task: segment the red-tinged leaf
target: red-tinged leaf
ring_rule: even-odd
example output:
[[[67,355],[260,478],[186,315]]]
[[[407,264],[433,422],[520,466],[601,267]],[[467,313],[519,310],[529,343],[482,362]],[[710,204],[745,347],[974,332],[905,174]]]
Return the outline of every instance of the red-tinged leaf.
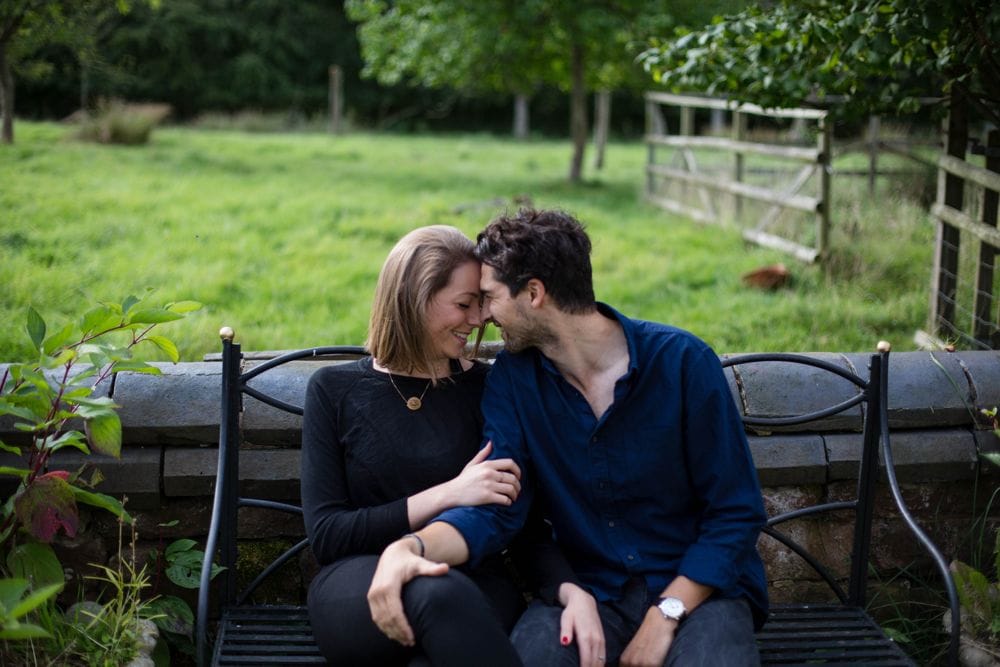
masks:
[[[61,527],[69,537],[75,536],[80,522],[72,486],[58,476],[49,475],[37,477],[15,501],[15,512],[18,519],[36,539],[46,543],[51,542]]]
[[[39,476],[38,479],[57,478],[61,479],[64,481],[68,481],[70,475],[69,471],[55,470],[44,474]]]

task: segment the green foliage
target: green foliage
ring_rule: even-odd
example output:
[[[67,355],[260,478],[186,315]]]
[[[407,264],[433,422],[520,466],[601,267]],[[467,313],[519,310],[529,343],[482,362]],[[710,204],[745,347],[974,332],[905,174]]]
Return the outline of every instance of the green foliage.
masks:
[[[958,85],[981,111],[998,123],[997,103],[1000,98],[1000,66],[995,59],[1000,31],[1000,4],[982,0],[814,0],[800,1],[784,0],[772,7],[754,6],[738,14],[719,19],[697,31],[680,30],[672,39],[659,41],[639,57],[656,81],[674,90],[694,90],[769,107],[798,106],[830,96],[844,96],[846,101],[833,107],[841,115],[862,115],[870,112],[904,114],[917,110],[921,96],[937,96]]]
[[[81,317],[51,331],[37,310],[28,306],[24,328],[31,343],[33,362],[10,364],[0,375],[0,415],[12,415],[15,427],[30,439],[27,468],[2,467],[0,474],[19,477],[21,483],[0,510],[0,546],[9,542],[20,524],[34,539],[50,543],[60,530],[74,537],[79,523],[77,506],[80,502],[108,510],[120,518],[130,520],[120,501],[88,489],[99,481],[99,476],[86,480],[81,472],[46,471],[51,455],[70,446],[87,454],[94,452],[119,457],[121,446],[121,425],[113,399],[95,393],[99,384],[118,371],[159,373],[159,369],[142,360],[133,348],[147,342],[176,362],[180,355],[171,340],[151,333],[157,325],[184,317],[186,313],[200,308],[200,303],[185,301],[156,305],[149,294],[142,298],[130,296],[120,303],[103,301],[85,312]],[[21,455],[23,446],[0,442],[4,451]],[[71,420],[82,420],[83,431],[69,427]]]
[[[147,609],[169,644],[185,654],[194,655],[195,650],[193,640],[195,615],[188,602],[176,596],[160,594],[151,600]],[[197,543],[193,540],[184,538],[176,540],[167,546],[162,555],[155,551],[151,555],[156,564],[157,571],[162,570],[170,581],[179,587],[193,590],[199,588],[204,556],[204,551],[197,548]],[[213,563],[210,579],[214,579],[224,568]]]
[[[100,105],[95,112],[86,116],[78,129],[77,136],[80,140],[111,144],[139,145],[147,143],[154,128],[171,113],[169,106],[161,104],[127,104],[120,101],[112,101]]]
[[[62,583],[44,586],[32,591],[30,583],[26,579],[16,578],[2,578],[0,582],[0,640],[21,640],[51,636],[44,628],[21,620],[36,608],[54,598],[62,588]]]
[[[353,29],[347,22],[337,3],[313,0],[290,3],[284,0],[171,0],[155,10],[139,5],[119,22],[103,43],[103,55],[115,68],[96,73],[94,87],[106,94],[135,99],[150,99],[167,101],[183,118],[205,110],[283,109],[313,110],[326,108],[328,68],[333,63],[356,71],[360,66]]]

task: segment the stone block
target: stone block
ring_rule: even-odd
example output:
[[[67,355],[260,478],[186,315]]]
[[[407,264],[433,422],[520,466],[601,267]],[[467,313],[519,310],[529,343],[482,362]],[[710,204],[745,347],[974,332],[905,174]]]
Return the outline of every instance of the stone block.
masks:
[[[826,454],[822,438],[817,435],[798,434],[766,437],[751,436],[748,441],[761,486],[775,486],[805,484],[821,484],[826,481],[827,469]]]
[[[828,473],[830,481],[839,480],[856,480],[859,472],[861,456],[863,447],[863,438],[861,433],[839,433],[837,434],[825,434],[823,438],[828,460]]]
[[[769,517],[800,509],[820,503],[823,497],[823,486],[795,486],[780,487],[765,487],[763,490],[765,511]]]
[[[217,442],[221,411],[221,363],[194,362],[180,364],[160,363],[154,364],[163,372],[160,376],[132,373],[120,373],[116,378],[112,397],[120,406],[124,441],[137,444],[203,444]]]
[[[269,499],[296,500],[300,497],[299,473],[300,451],[290,449],[245,449],[240,451],[240,491],[242,495]],[[209,496],[213,494],[218,460],[218,450],[209,448],[171,448],[164,451],[163,492],[168,496]]]
[[[889,434],[898,482],[931,482],[936,481],[973,480],[976,476],[978,458],[975,439],[970,431],[962,429],[901,431]],[[884,451],[880,460],[884,466]]]
[[[970,384],[957,356],[951,353],[935,351],[931,352],[900,353],[889,356],[888,408],[890,428],[897,429],[941,428],[947,426],[966,425],[972,423]],[[967,364],[972,361],[970,357],[965,360]]]
[[[160,481],[161,447],[135,447],[127,446],[122,448],[121,459],[97,454],[87,455],[75,449],[56,452],[49,460],[48,471],[61,470],[75,472],[85,465],[96,467],[105,478],[97,486],[95,490],[119,499],[127,497],[127,510],[150,509],[158,507],[160,502]],[[27,456],[21,457],[5,453],[0,455],[0,465],[27,468]],[[7,496],[16,490],[17,482],[16,477],[0,477],[0,496]],[[85,473],[85,479],[90,479],[90,473]]]
[[[976,408],[976,415],[979,419],[978,408],[990,408],[1000,406],[1000,352],[994,351],[959,351],[949,355],[956,359],[965,376],[968,383],[970,404]],[[984,420],[981,426],[987,426]]]
[[[244,442],[253,445],[282,446],[301,446],[301,417],[258,400],[251,396],[245,396],[242,425]],[[261,393],[302,409],[309,377],[323,365],[347,363],[352,361],[307,360],[290,362],[262,373],[249,381],[248,385]],[[244,372],[250,371],[254,367],[248,364]]]
[[[845,379],[825,370],[802,364],[778,362],[760,362],[741,365],[727,369],[731,386],[737,385],[738,404],[746,415],[756,417],[786,417],[799,415],[835,405],[856,395],[858,391],[855,385]],[[753,431],[762,435],[780,431],[803,432],[816,432],[836,430],[860,430],[862,417],[860,405],[848,410],[805,425],[778,427],[750,427]],[[808,355],[846,368],[843,355],[829,353],[816,353]]]

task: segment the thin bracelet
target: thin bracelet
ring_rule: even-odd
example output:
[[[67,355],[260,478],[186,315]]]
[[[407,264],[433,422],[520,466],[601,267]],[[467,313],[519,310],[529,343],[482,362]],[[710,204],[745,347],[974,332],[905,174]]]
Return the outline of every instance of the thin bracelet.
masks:
[[[414,533],[408,533],[403,536],[405,538],[410,537],[416,540],[419,546],[419,553],[420,557],[425,557],[425,544],[421,537]]]

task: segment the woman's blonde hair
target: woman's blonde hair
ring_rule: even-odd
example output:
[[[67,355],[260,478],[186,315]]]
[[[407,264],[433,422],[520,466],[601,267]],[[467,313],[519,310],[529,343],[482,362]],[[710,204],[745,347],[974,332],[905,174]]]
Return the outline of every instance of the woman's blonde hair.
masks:
[[[433,225],[415,229],[404,236],[389,253],[382,267],[376,287],[371,311],[367,349],[382,366],[404,373],[420,372],[429,374],[435,383],[438,379],[434,366],[434,354],[429,334],[426,328],[426,316],[429,305],[434,296],[447,285],[454,270],[469,261],[477,262],[472,241],[456,228],[444,225]]]

